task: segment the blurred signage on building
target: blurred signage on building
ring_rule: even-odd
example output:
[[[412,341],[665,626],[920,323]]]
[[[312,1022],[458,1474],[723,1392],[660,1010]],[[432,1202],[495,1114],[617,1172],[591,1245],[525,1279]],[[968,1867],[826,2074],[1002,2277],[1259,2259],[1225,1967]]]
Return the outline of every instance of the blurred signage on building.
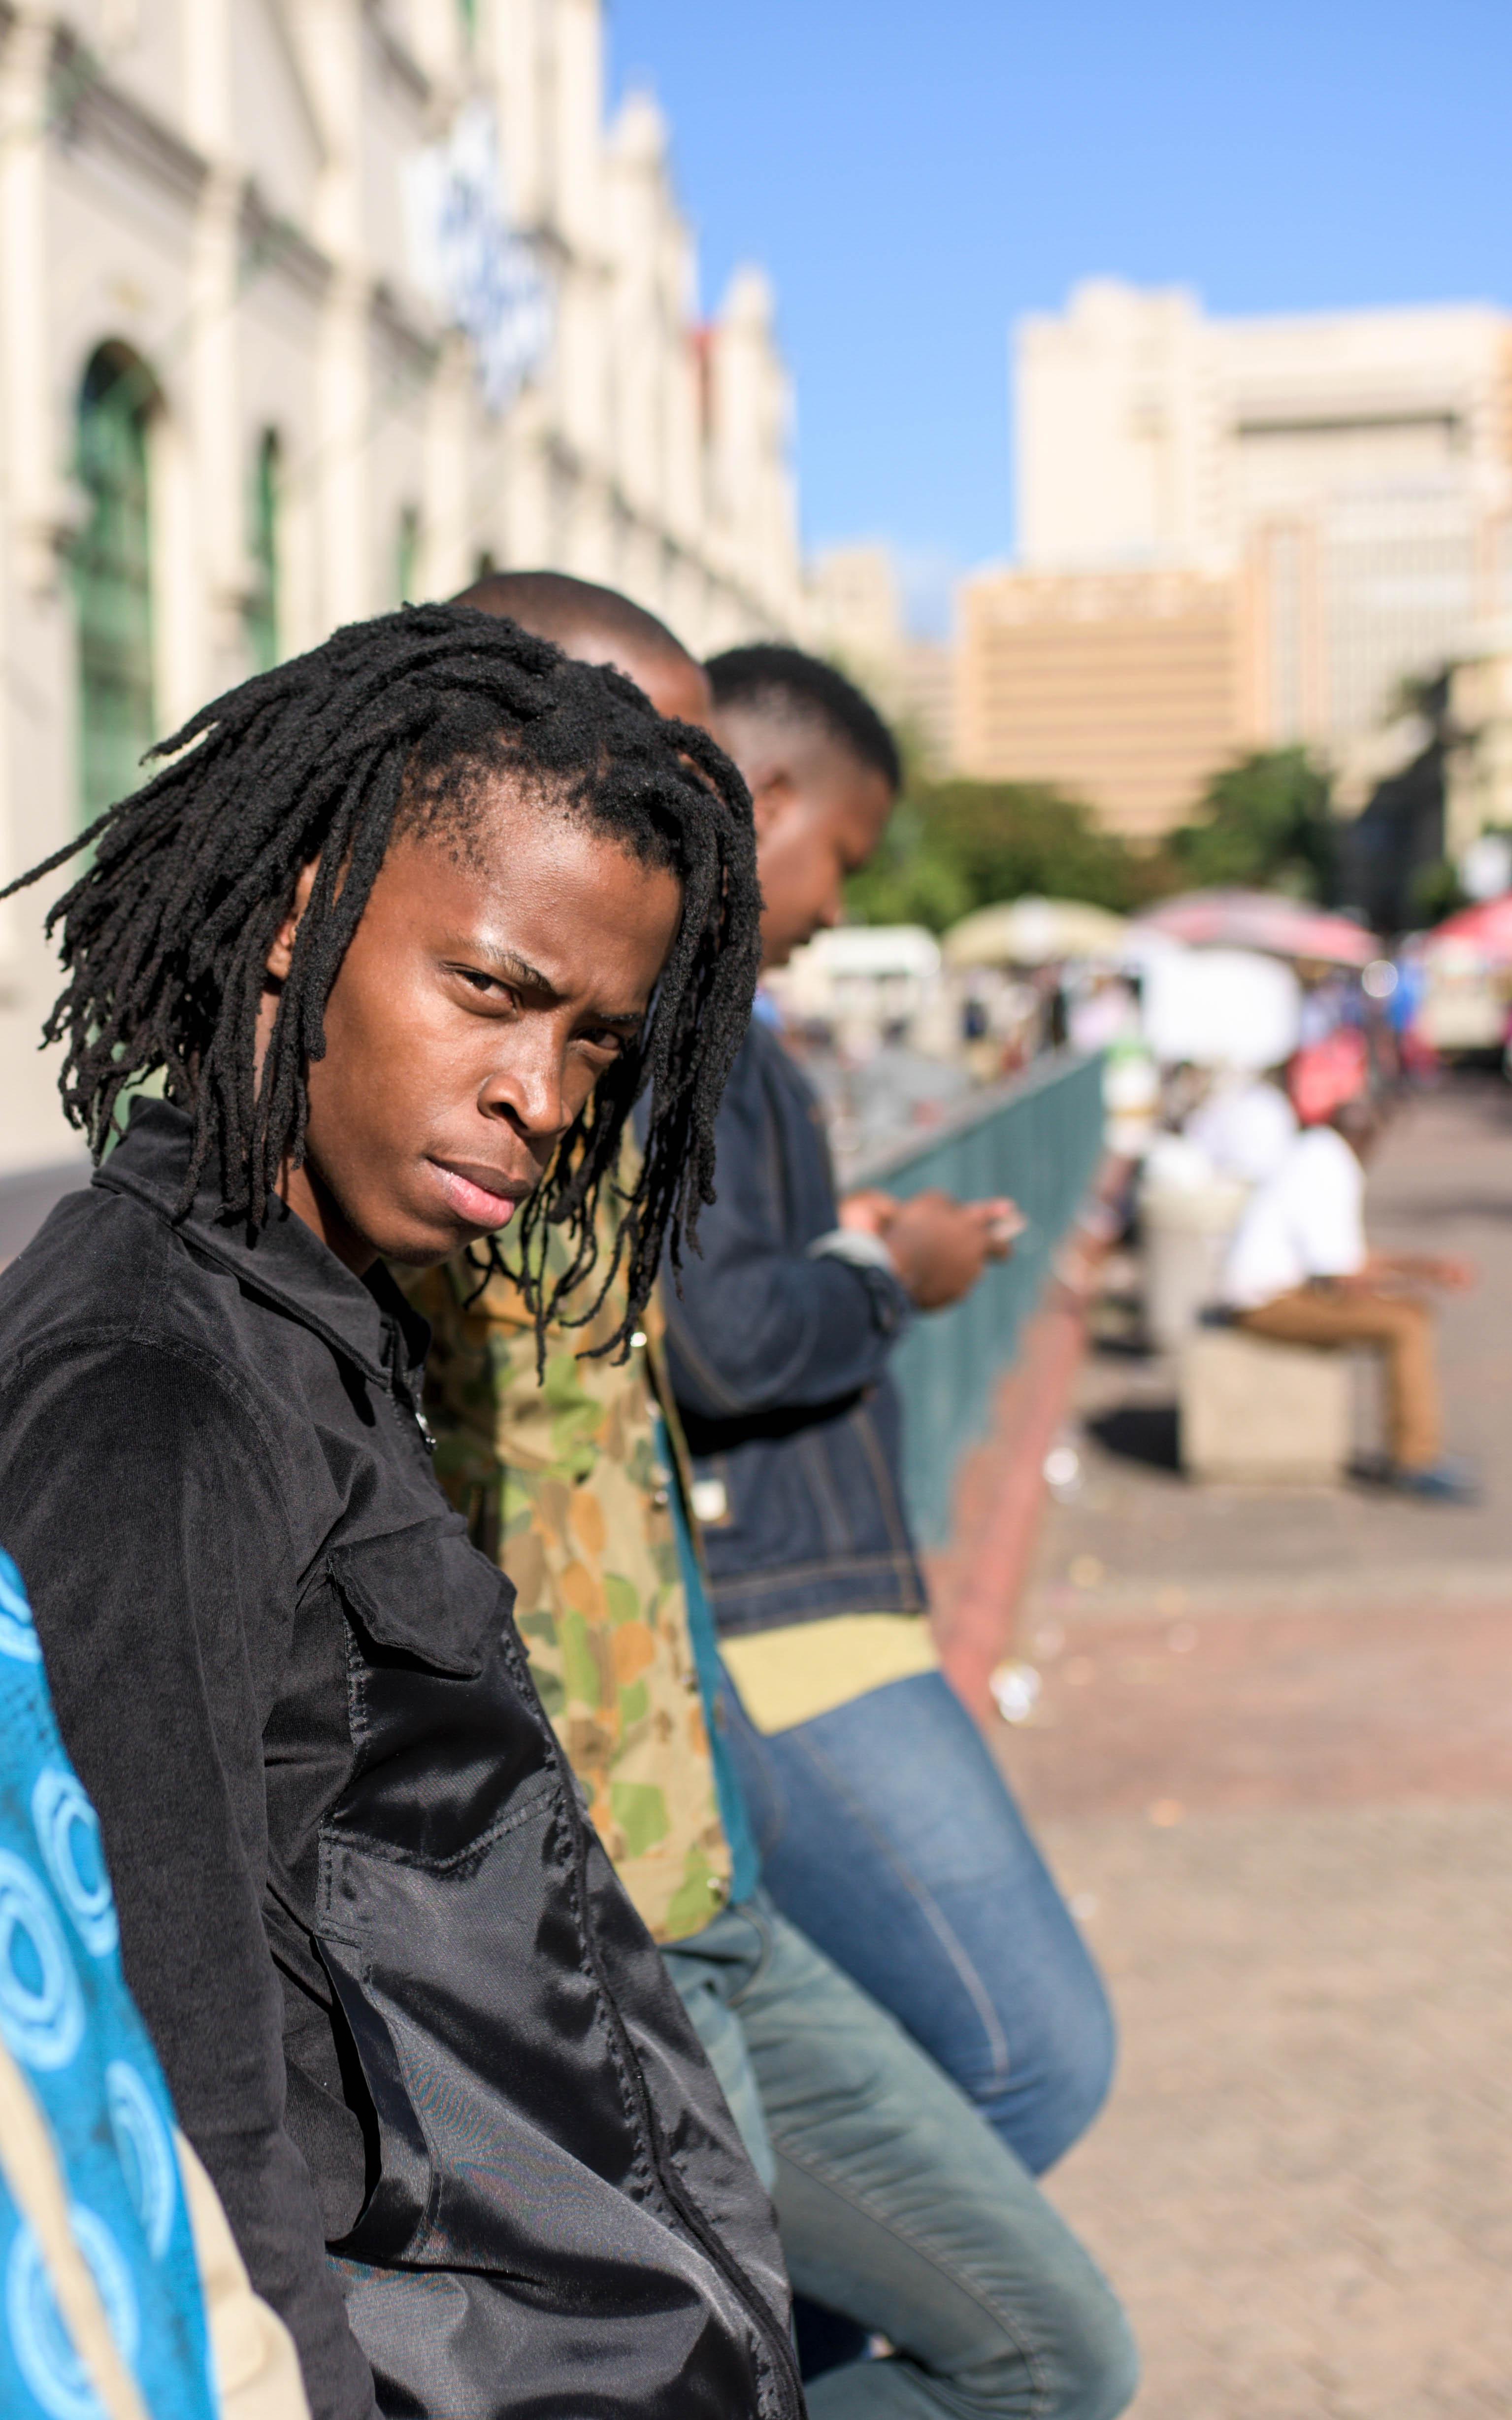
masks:
[[[412,273],[435,308],[472,342],[482,396],[490,412],[501,413],[542,365],[552,338],[553,295],[532,245],[510,225],[496,117],[490,103],[476,98],[461,109],[444,140],[423,149],[407,166],[406,195]]]

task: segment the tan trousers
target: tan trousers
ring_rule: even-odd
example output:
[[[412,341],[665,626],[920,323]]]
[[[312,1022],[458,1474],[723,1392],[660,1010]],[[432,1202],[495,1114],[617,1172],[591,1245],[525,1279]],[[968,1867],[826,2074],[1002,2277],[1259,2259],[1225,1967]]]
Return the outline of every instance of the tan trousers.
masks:
[[[1427,1469],[1442,1455],[1442,1419],[1434,1357],[1433,1315],[1427,1301],[1415,1295],[1355,1291],[1324,1283],[1296,1290],[1253,1311],[1238,1313],[1237,1324],[1247,1331],[1281,1342],[1329,1347],[1369,1345],[1382,1353],[1387,1372],[1390,1446],[1393,1462],[1406,1470]]]

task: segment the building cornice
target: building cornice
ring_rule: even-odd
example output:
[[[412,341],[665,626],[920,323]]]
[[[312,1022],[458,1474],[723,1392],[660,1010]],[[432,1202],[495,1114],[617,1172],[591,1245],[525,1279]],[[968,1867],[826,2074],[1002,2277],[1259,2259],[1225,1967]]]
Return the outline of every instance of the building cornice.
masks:
[[[432,81],[389,23],[381,0],[364,0],[363,14],[386,68],[420,105],[427,105],[432,97]]]
[[[255,274],[278,274],[315,302],[322,301],[330,290],[334,272],[332,261],[291,221],[271,209],[255,181],[249,180],[242,193],[239,216],[239,231],[244,256]]]
[[[297,102],[321,167],[330,166],[330,151],[325,127],[310,89],[304,60],[289,17],[290,0],[269,0],[269,17],[281,50]]]
[[[50,116],[53,131],[66,145],[85,147],[111,157],[151,181],[173,199],[193,204],[198,199],[210,170],[203,156],[108,76],[89,48],[65,28],[55,38],[52,68],[53,108]]]
[[[789,617],[773,597],[761,595],[728,554],[723,532],[711,531],[703,541],[694,533],[675,529],[630,498],[614,473],[589,460],[560,431],[549,431],[542,437],[540,452],[554,473],[571,482],[595,491],[600,504],[623,528],[656,544],[674,563],[697,572],[759,628],[780,631],[790,628]]]
[[[381,280],[372,287],[370,304],[371,320],[375,331],[383,337],[403,365],[420,380],[428,379],[438,364],[442,341],[433,327],[422,327],[407,309],[393,287]]]

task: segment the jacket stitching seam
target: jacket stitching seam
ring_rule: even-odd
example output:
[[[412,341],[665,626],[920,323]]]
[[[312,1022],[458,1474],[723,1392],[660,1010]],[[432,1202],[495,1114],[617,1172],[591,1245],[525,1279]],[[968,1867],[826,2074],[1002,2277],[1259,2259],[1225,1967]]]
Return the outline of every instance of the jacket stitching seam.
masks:
[[[543,1813],[552,1814],[558,1799],[553,1777],[547,1774],[532,1786],[532,1793],[522,1805],[517,1804],[468,1844],[441,1858],[428,1857],[401,1848],[356,1827],[346,1827],[333,1821],[328,1832],[333,1851],[348,1847],[397,1867],[440,1875],[459,1874],[480,1862],[488,1850],[514,1831],[523,1827]]]
[[[144,1330],[145,1311],[133,1321],[64,1331],[26,1345],[14,1358],[0,1390],[8,1393],[22,1377],[52,1361],[66,1363],[83,1344],[97,1357],[102,1346],[120,1342],[191,1367],[241,1414],[251,1427],[271,1492],[281,1504],[285,1492],[280,1478],[280,1457],[254,1396],[226,1363],[206,1348],[184,1339],[154,1335]],[[298,1570],[298,1554],[285,1520],[285,1540],[292,1565]]]
[[[892,1476],[881,1449],[870,1412],[863,1406],[858,1406],[853,1422],[872,1468],[879,1500],[897,1554],[911,1553],[911,1547]]]
[[[852,1543],[841,1499],[828,1466],[823,1436],[816,1429],[798,1433],[795,1441],[800,1461],[807,1472],[822,1522],[827,1524],[835,1543],[831,1554],[842,1555],[851,1549]]]
[[[851,1554],[784,1566],[770,1573],[741,1574],[738,1578],[715,1578],[713,1585],[718,1599],[744,1591],[766,1590],[821,1576],[833,1577],[838,1581],[849,1573],[888,1572],[918,1584],[911,1553],[888,1550],[866,1555]]]

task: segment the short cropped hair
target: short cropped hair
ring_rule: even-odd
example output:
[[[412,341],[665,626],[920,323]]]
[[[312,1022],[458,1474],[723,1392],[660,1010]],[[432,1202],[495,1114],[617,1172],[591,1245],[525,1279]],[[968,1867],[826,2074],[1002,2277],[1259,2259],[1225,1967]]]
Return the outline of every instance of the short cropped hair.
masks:
[[[790,645],[761,642],[733,648],[710,659],[706,667],[717,708],[742,707],[775,720],[815,727],[869,768],[881,774],[894,792],[903,786],[903,767],[897,745],[886,722],[863,692],[834,666]]]
[[[569,640],[611,644],[617,640],[640,655],[691,659],[688,651],[659,618],[614,589],[559,572],[540,569],[486,573],[453,601],[508,618],[578,655],[582,647],[567,647]]]

